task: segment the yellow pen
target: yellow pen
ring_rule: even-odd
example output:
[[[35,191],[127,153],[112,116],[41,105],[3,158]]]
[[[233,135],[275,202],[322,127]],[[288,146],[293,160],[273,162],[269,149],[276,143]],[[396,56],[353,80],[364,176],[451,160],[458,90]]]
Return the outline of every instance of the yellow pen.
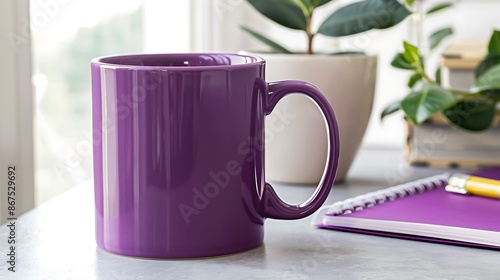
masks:
[[[457,173],[451,176],[446,187],[446,191],[451,192],[462,194],[469,194],[487,197],[493,198],[500,199],[500,181],[496,180],[478,177],[468,175],[459,173]]]

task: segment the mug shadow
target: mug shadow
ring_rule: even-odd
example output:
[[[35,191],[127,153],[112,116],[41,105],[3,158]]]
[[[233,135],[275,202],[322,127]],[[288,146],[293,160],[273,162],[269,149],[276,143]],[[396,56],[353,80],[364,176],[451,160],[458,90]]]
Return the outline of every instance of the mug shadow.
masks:
[[[159,261],[157,262],[166,261],[177,261],[181,262],[186,261],[205,261],[216,260],[216,261],[227,258],[228,259],[248,259],[249,257],[256,258],[265,258],[265,246],[266,245],[262,244],[258,246],[247,250],[228,254],[204,257],[168,258],[139,257],[137,256],[124,255],[111,252],[105,250],[97,246],[95,247],[96,255],[97,257],[101,258],[116,257],[127,260]]]

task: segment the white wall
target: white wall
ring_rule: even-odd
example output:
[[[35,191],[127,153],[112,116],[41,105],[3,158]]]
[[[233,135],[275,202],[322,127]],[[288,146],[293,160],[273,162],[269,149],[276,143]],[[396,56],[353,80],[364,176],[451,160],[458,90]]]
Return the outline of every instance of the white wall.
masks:
[[[144,22],[143,33],[144,37],[143,48],[146,53],[157,53],[166,52],[170,53],[189,52],[191,43],[191,37],[190,33],[191,27],[190,13],[191,5],[191,1],[165,0],[143,0],[144,6]]]
[[[317,38],[316,44],[317,50],[328,50],[338,46],[351,49],[360,49],[366,52],[379,55],[378,76],[376,94],[372,116],[364,141],[364,145],[379,147],[403,147],[406,135],[404,122],[401,115],[394,115],[381,122],[379,116],[385,105],[394,100],[401,99],[407,92],[406,82],[408,75],[403,71],[392,68],[390,62],[397,51],[401,49],[402,41],[410,39],[410,20],[407,20],[392,29],[380,31],[373,31],[338,41],[330,38]],[[287,29],[277,25],[264,18],[253,9],[243,0],[191,0],[195,2],[201,2],[202,9],[207,12],[197,14],[196,21],[198,34],[204,34],[202,39],[199,35],[194,41],[195,51],[213,51],[236,52],[243,49],[262,49],[262,45],[239,30],[238,25],[245,25],[262,32],[288,47],[295,50],[303,50],[305,45],[305,36],[300,32]],[[487,40],[491,33],[493,28],[500,28],[500,17],[498,13],[500,9],[500,1],[490,0],[478,1],[464,0],[456,2],[455,7],[426,19],[425,28],[427,35],[441,27],[452,25],[456,31],[453,40]],[[318,26],[325,17],[338,7],[354,1],[348,0],[336,0],[318,10],[313,25]],[[447,1],[428,0],[423,3],[425,8]],[[432,69],[438,64],[439,54],[430,56]],[[210,32],[214,36],[205,36]]]

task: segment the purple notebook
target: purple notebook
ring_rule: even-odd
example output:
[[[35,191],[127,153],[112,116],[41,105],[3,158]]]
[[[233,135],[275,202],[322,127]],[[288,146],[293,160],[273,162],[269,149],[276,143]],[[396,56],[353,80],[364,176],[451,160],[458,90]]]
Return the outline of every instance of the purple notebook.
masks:
[[[500,200],[476,196],[463,195],[446,192],[444,187],[450,174],[444,174],[431,177],[339,202],[331,206],[319,227],[344,231],[399,238],[468,246],[500,249]],[[495,179],[500,179],[500,168],[493,168],[474,173],[478,176]]]

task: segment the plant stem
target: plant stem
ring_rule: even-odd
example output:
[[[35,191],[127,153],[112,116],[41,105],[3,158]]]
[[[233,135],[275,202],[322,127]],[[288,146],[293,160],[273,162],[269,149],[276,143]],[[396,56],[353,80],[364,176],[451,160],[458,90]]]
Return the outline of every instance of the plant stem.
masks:
[[[422,77],[425,81],[431,84],[435,84],[436,82],[433,80],[426,74],[425,69],[419,65],[416,65],[417,71]]]
[[[308,37],[308,49],[307,54],[312,55],[313,53],[312,47],[313,43],[314,34],[307,33]]]
[[[452,94],[457,95],[462,98],[464,98],[471,95],[471,92],[450,87],[448,88],[444,88],[447,90],[452,93]],[[423,68],[419,65],[417,65],[416,69],[417,71],[427,83],[432,84],[436,84],[436,81],[435,81],[428,76]]]
[[[458,95],[462,97],[469,96],[473,95],[471,93],[471,92],[466,91],[454,88],[447,88],[448,91],[456,95]]]
[[[308,16],[307,15],[306,28],[306,32],[308,41],[307,54],[312,55],[313,53],[313,42],[314,34],[312,33],[312,29],[311,25],[313,13],[313,11],[315,10],[311,9]]]

